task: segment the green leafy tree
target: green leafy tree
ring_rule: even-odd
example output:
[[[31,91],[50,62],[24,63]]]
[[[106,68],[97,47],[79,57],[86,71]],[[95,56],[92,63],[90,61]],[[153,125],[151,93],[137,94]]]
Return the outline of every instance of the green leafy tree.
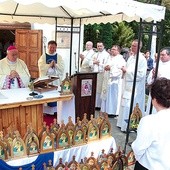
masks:
[[[97,42],[101,41],[102,42],[104,43],[106,48],[111,48],[113,44],[116,44],[121,46],[122,47],[130,47],[131,42],[134,37],[133,29],[124,22],[120,22],[122,23],[118,23],[110,24],[112,23],[102,24],[104,23],[98,24],[90,25],[85,25],[84,34],[84,45],[86,41],[90,40],[94,43],[94,47],[96,47]]]
[[[129,25],[124,22],[119,22],[121,23],[114,23],[112,24],[113,28],[113,44],[116,44],[122,47],[130,47],[131,43],[134,38],[135,35],[132,28]]]
[[[113,28],[111,23],[104,24],[102,23],[100,24],[101,28],[101,30],[100,39],[101,37],[100,42],[101,40],[104,44],[106,49],[108,49],[112,47],[113,43],[113,38],[112,40],[113,32]]]
[[[169,46],[170,46],[169,43],[170,45],[170,0],[137,0],[137,1],[146,3],[150,3],[164,6],[166,7],[165,20],[164,18],[163,24],[162,37],[160,34],[157,38],[157,45],[158,47],[158,42],[161,38],[161,43],[162,41],[161,45],[162,47]],[[157,27],[159,33],[160,29],[158,26],[158,29]]]
[[[84,36],[85,34],[84,39],[84,46],[87,41],[91,41],[94,37],[93,32],[93,26],[90,24],[86,25],[84,27]]]
[[[93,30],[94,38],[93,39],[94,47],[96,47],[97,42],[102,41],[101,32],[102,32],[102,28],[100,24],[94,24],[93,26]]]
[[[100,25],[101,24],[92,24],[94,25],[89,24],[87,25],[85,25],[84,28],[84,44],[88,41],[92,41],[94,45],[95,48],[97,43],[99,41],[101,41],[101,36],[100,34],[102,29]]]
[[[90,25],[85,26],[84,38],[84,42],[88,41],[86,40],[90,40],[94,43],[94,47],[98,41],[103,41],[106,47],[106,48],[110,48],[112,44],[117,44],[121,46],[122,47],[130,47],[131,41],[134,39],[138,39],[139,27],[139,23],[135,21],[129,23],[123,22],[119,23],[115,23],[109,24],[111,23],[103,24],[98,24]],[[165,19],[163,23],[164,26],[162,32],[162,38],[160,35],[157,39],[157,41],[161,38],[162,42],[161,46],[169,46],[170,42],[170,0],[136,0],[139,2],[161,5],[163,5],[167,8],[166,11]],[[145,52],[146,50],[150,50],[151,46],[152,33],[152,25],[148,24],[142,26],[142,31],[144,32],[142,35],[141,39],[143,43],[143,46],[142,51]],[[159,33],[160,29],[158,26],[158,31]],[[157,47],[158,45],[158,43],[157,43]]]
[[[167,9],[168,10],[170,10],[170,1],[168,0],[162,0],[161,3],[161,5],[165,6]]]
[[[170,46],[170,12],[168,9],[166,12],[164,23],[163,34],[162,45],[163,47],[168,46]]]
[[[141,50],[141,51],[146,52],[144,51],[149,50],[151,49],[152,33],[152,25],[153,24],[149,23],[143,21],[142,25],[141,34],[140,33],[141,37],[141,41],[143,42],[143,46]],[[130,23],[129,22],[129,26],[133,29],[134,35],[135,33],[134,39],[138,39],[139,38],[140,24],[138,22],[134,21]]]

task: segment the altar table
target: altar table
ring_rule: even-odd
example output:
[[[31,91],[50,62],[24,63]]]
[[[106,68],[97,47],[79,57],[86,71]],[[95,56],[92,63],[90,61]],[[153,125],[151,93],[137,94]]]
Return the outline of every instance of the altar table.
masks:
[[[43,105],[46,103],[52,102],[56,102],[57,101],[59,103],[57,108],[58,120],[60,124],[62,119],[66,124],[68,121],[68,117],[71,116],[74,124],[75,122],[75,107],[74,96],[73,94],[65,95],[60,95],[60,93],[56,90],[45,92],[42,93],[43,97],[41,98],[30,98],[29,94],[31,93],[29,89],[27,88],[21,88],[17,89],[0,90],[0,131],[4,130],[5,133],[7,133],[7,129],[10,125],[17,129],[20,133],[22,137],[23,137],[26,132],[27,128],[27,125],[31,123],[35,131],[39,134],[42,128],[43,118]]]

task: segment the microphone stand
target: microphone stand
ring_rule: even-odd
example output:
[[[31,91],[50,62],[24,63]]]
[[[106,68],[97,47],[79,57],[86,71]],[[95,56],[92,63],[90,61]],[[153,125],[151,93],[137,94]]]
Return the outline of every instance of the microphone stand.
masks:
[[[75,73],[77,73],[77,61],[76,56],[76,52],[74,52],[75,60]]]
[[[34,78],[30,78],[30,84],[28,86],[32,92],[28,95],[33,96],[37,95],[39,94],[35,92],[34,89]]]

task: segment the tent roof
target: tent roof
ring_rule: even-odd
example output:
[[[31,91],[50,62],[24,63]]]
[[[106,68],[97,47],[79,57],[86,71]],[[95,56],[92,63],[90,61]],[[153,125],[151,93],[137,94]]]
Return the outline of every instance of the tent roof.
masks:
[[[130,0],[48,0],[27,0],[29,1],[21,0],[0,0],[0,22],[13,22],[17,21],[21,22],[40,23],[48,23],[52,24],[56,23],[55,18],[57,18],[57,24],[70,24],[70,18],[74,19],[72,24],[79,24],[81,18],[81,24],[96,23],[101,23],[101,20],[103,23],[119,21],[120,22],[124,20],[129,22],[134,20],[139,21],[141,17],[144,21],[153,21],[151,20],[158,21],[164,19],[165,11],[165,7],[151,4],[141,3],[136,1]]]

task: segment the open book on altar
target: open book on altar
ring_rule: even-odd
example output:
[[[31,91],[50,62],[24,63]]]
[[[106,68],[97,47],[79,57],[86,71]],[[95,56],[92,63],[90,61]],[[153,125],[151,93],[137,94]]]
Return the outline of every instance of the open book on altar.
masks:
[[[41,77],[35,80],[34,81],[34,90],[39,92],[41,93],[47,91],[54,90],[58,88],[59,87],[54,85],[51,83],[55,80],[59,79],[59,77],[55,76],[43,76],[45,77]]]
[[[36,82],[42,82],[49,83],[57,79],[59,79],[59,77],[57,76],[53,75],[51,76],[46,76],[40,77],[34,80],[34,85],[38,83]]]

